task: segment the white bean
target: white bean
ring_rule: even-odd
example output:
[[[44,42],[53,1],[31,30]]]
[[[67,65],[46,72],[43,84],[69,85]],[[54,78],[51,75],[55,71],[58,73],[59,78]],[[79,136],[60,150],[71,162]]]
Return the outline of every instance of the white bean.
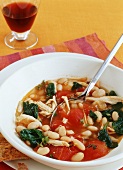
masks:
[[[31,141],[26,140],[26,143],[29,147],[31,145],[30,142]]]
[[[103,101],[96,101],[92,103],[94,104],[92,105],[94,105],[101,111],[108,109],[107,108],[107,104]]]
[[[26,129],[24,126],[20,125],[16,127],[16,130],[18,133],[24,129]]]
[[[81,152],[80,152],[76,153],[76,154],[72,156],[71,161],[74,162],[79,162],[84,158],[84,154]]]
[[[66,133],[68,135],[73,135],[74,133],[74,131],[72,130],[67,130]]]
[[[51,150],[47,147],[39,147],[37,151],[38,154],[43,155],[47,155],[50,151]]]
[[[112,128],[108,126],[107,129],[110,134],[112,133],[113,131],[113,135],[115,132],[116,131]],[[111,133],[110,133],[110,132],[111,132]]]
[[[35,129],[41,126],[41,123],[37,121],[33,122],[32,122],[28,124],[27,128],[30,129]]]
[[[102,113],[99,111],[95,111],[94,113],[96,114],[97,118],[97,120],[95,121],[100,122],[102,119]]]
[[[102,123],[104,126],[107,122],[107,119],[108,118],[104,117],[102,119]]]
[[[19,101],[17,108],[17,110],[20,114],[23,110],[23,101]]]
[[[63,88],[61,84],[58,84],[57,86],[57,90],[60,91],[62,91]]]
[[[68,85],[72,87],[73,85],[73,81],[69,81],[68,84]]]
[[[85,130],[87,131],[82,132],[82,135],[87,136],[91,136],[92,134],[93,133],[89,130]]]
[[[48,136],[48,131],[44,131],[46,132],[43,132],[44,136]]]
[[[118,112],[114,111],[113,111],[112,115],[112,119],[115,121],[117,121],[119,117],[119,116]]]
[[[35,121],[37,120],[33,117],[29,115],[23,114],[21,114],[21,115],[17,117],[16,121],[19,125],[19,123],[24,125],[25,126],[26,126],[30,123]]]
[[[87,128],[92,131],[98,131],[98,128],[95,126],[88,126]]]
[[[101,89],[98,89],[96,90],[92,93],[93,98],[94,97],[100,97],[105,96],[106,93],[105,90]]]
[[[59,129],[59,135],[62,136],[66,136],[66,128],[64,126],[60,126]]]
[[[60,140],[68,142],[68,143],[72,141],[72,139],[70,137],[66,136],[62,136],[60,139]]]
[[[93,119],[89,116],[87,116],[87,121],[89,125],[93,125],[94,124]]]
[[[47,131],[50,130],[50,126],[48,125],[43,125],[42,128],[43,131]]]
[[[112,122],[109,122],[109,127],[113,128],[112,127]]]
[[[64,146],[69,147],[69,146],[68,142],[64,141],[57,140],[49,139],[48,144],[51,144],[55,146]]]
[[[49,130],[47,134],[49,138],[54,139],[59,139],[59,137],[60,137],[58,133],[50,131]]]
[[[80,150],[85,150],[85,148],[84,144],[77,139],[73,139],[73,142],[74,146],[78,147]]]

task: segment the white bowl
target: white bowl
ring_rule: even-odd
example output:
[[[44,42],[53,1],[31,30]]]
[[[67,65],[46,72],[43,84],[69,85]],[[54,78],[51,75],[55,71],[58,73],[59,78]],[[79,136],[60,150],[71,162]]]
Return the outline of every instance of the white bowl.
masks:
[[[107,156],[92,161],[82,162],[73,162],[61,161],[39,155],[36,153],[19,139],[15,131],[15,113],[18,102],[26,93],[43,80],[60,78],[61,77],[66,77],[77,76],[82,77],[86,76],[92,78],[102,63],[104,61],[86,55],[71,53],[50,53],[46,54],[42,54],[24,59],[13,64],[5,69],[1,71],[0,76],[1,85],[0,90],[0,122],[1,132],[4,136],[13,146],[33,159],[39,162],[54,168],[64,170],[94,170],[101,169],[99,170],[109,169],[110,166],[112,170],[117,170],[121,166],[123,158],[123,141],[121,141],[119,146],[108,154]],[[116,91],[118,95],[123,96],[123,71],[120,69],[110,64],[100,79],[102,83],[102,85],[108,89]],[[13,71],[10,70],[13,69]]]

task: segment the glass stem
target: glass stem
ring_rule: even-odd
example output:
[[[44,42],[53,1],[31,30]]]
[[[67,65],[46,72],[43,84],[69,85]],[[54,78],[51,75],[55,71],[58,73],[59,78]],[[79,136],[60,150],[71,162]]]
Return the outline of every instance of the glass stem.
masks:
[[[30,30],[22,33],[19,33],[12,31],[12,35],[13,35],[15,39],[19,41],[20,40],[26,40],[28,37],[28,33],[29,35]]]

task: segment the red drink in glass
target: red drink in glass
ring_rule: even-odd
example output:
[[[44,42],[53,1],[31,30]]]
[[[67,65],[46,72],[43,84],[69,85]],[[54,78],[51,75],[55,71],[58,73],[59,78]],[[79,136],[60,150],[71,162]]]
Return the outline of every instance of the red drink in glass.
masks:
[[[31,28],[34,22],[36,16],[38,12],[38,10],[41,0],[0,0],[0,4],[4,18],[5,18],[6,22],[11,30],[11,32],[5,36],[4,41],[7,46],[13,49],[19,50],[23,50],[31,48],[37,44],[38,40],[38,38],[36,34],[32,32],[31,33]]]
[[[34,5],[30,3],[24,2],[15,2],[10,4],[9,4],[4,7],[3,7],[2,11],[7,23],[12,31],[19,32],[19,33],[28,31],[31,28],[36,16],[37,12],[37,7]]]

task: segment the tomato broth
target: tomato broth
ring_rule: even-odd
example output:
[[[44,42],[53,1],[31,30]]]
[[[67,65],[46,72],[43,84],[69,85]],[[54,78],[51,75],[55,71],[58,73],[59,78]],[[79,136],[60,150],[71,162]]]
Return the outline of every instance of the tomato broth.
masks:
[[[122,115],[123,105],[121,97],[117,96],[116,92],[112,90],[109,91],[102,87],[100,81],[96,84],[84,101],[80,99],[72,101],[68,101],[68,99],[78,96],[87,86],[89,82],[87,77],[82,78],[78,78],[60,78],[56,80],[45,80],[28,92],[18,104],[16,111],[16,131],[21,139],[28,145],[36,152],[41,155],[60,160],[77,162],[84,161],[88,161],[96,159],[102,157],[106,155],[113,149],[117,148],[123,134],[123,119]],[[51,117],[53,112],[57,105],[64,101],[63,105],[59,105],[51,122]]]

